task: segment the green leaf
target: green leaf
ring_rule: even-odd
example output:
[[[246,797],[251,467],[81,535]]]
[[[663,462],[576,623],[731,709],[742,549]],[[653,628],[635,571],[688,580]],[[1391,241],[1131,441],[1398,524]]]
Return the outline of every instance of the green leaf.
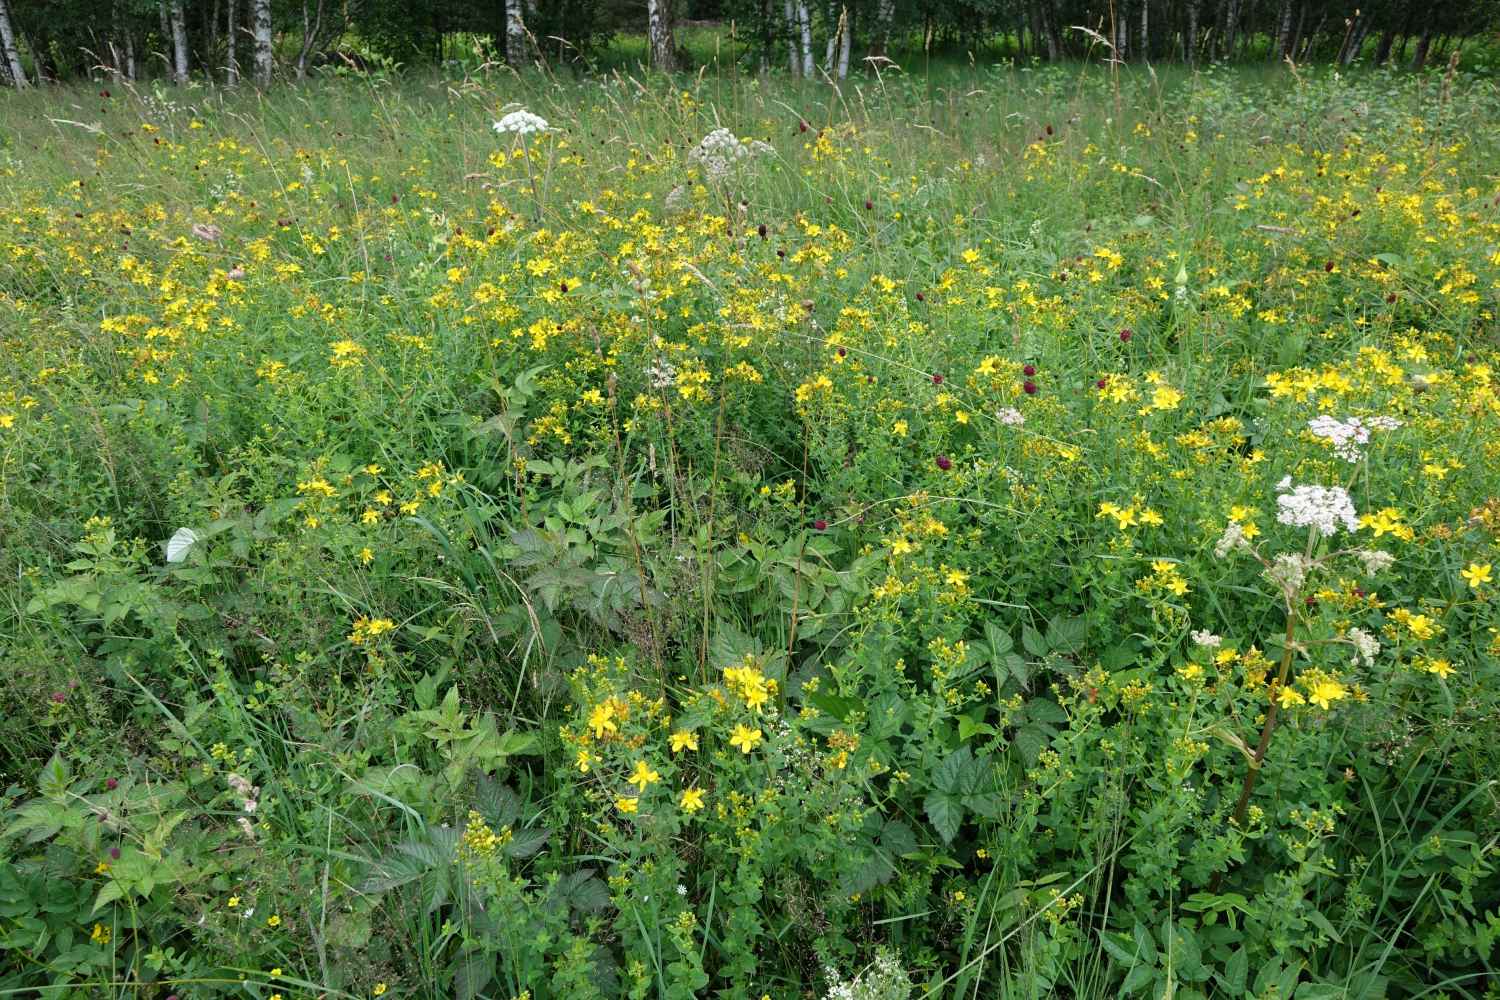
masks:
[[[1038,658],[1045,657],[1048,651],[1048,645],[1043,636],[1029,625],[1025,625],[1022,629],[1022,644],[1024,649],[1033,656]]]
[[[1248,953],[1243,946],[1236,949],[1230,956],[1223,969],[1217,976],[1220,984],[1230,997],[1241,997],[1245,992],[1246,983],[1248,972]]]
[[[123,897],[124,889],[120,881],[112,879],[101,888],[96,898],[90,915],[97,913],[102,907]]]
[[[1142,990],[1152,982],[1157,968],[1153,965],[1143,963],[1133,967],[1127,975],[1121,988],[1124,993],[1133,993]]]
[[[62,756],[61,751],[57,751],[38,774],[38,788],[42,795],[56,803],[66,801],[68,789],[72,779],[71,769]]]
[[[453,988],[457,1000],[473,1000],[479,993],[493,979],[496,957],[480,949],[475,949],[461,956],[455,973]]]
[[[1012,745],[1027,765],[1034,765],[1037,761],[1042,750],[1046,748],[1049,741],[1049,734],[1040,725],[1030,724],[1020,727],[1014,734]]]
[[[924,802],[926,815],[945,843],[952,843],[960,828],[963,816],[963,806],[956,797],[939,792],[928,794]]]
[[[1052,620],[1048,626],[1046,641],[1052,651],[1069,655],[1077,654],[1084,648],[1087,634],[1087,623],[1084,617],[1059,617]]]
[[[992,663],[998,664],[1004,656],[1013,650],[1014,644],[1012,637],[995,623],[988,620],[985,624],[985,632],[988,648]]]
[[[972,754],[968,746],[962,746],[949,753],[942,763],[933,771],[932,784],[939,791],[950,794],[957,794],[971,789],[964,787],[969,781],[968,772],[973,762]]]

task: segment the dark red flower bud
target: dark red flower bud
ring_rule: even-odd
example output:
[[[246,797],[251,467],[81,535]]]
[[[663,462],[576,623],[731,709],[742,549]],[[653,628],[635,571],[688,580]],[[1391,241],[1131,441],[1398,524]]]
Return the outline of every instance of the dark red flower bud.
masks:
[[[822,519],[818,519],[814,521],[814,526],[815,530],[820,531],[826,530],[828,525],[826,520]]]
[[[1033,382],[1028,380],[1023,385],[1024,392],[1028,395],[1033,395],[1037,393],[1038,389],[1037,385]]]
[[[952,464],[951,460],[945,455],[941,455],[936,458],[936,463],[939,469],[943,471],[947,471],[951,468]]]
[[[866,211],[873,210],[873,202],[867,199],[864,204]]]
[[[1133,336],[1133,331],[1129,328],[1125,328],[1120,331],[1119,338],[1123,342],[1129,342]]]
[[[1032,364],[1027,364],[1023,366],[1023,374],[1029,378],[1036,374],[1036,367]]]
[[[921,292],[917,292],[915,295],[916,300],[919,302],[925,302],[925,294]]]
[[[768,232],[768,227],[763,223],[759,225],[757,230],[758,234],[763,240],[767,238]]]
[[[1107,380],[1102,378],[1096,381],[1096,388],[1103,391],[1107,386]]]
[[[1327,261],[1324,266],[1325,273],[1331,273],[1334,269],[1335,265],[1333,261]]]
[[[121,856],[121,850],[117,847],[112,847],[109,852],[110,856],[112,860],[118,860]]]
[[[112,777],[106,780],[105,785],[106,789],[112,791],[118,787],[118,780]]]

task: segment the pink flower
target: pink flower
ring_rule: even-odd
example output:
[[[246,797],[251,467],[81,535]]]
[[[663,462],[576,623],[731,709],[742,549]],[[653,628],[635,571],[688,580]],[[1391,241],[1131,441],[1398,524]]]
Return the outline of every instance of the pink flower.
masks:
[[[947,471],[951,468],[952,463],[949,457],[945,455],[941,455],[936,458],[936,463],[939,469],[943,471]]]

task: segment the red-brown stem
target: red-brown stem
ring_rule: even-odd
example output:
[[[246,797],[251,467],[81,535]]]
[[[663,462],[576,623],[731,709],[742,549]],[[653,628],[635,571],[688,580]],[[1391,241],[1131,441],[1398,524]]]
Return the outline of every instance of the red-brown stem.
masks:
[[[1294,638],[1297,621],[1296,611],[1289,606],[1286,626],[1285,646],[1276,681],[1269,692],[1270,702],[1257,747],[1252,755],[1243,786],[1232,820],[1236,826],[1243,826],[1252,793],[1263,761],[1267,753],[1271,737],[1278,717],[1279,705],[1278,696],[1287,679],[1294,654]]]

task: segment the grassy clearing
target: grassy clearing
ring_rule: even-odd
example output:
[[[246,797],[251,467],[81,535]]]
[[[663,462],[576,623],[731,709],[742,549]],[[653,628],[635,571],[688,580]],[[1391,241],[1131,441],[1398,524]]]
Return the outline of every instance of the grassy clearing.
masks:
[[[1500,883],[1496,878],[1500,432],[1494,312],[1500,280],[1495,84],[1470,77],[970,68],[859,80],[839,90],[727,74],[666,82],[608,78],[337,79],[271,93],[46,91],[0,105],[0,502],[6,867],[0,869],[0,990],[63,996],[1105,996],[1480,996],[1493,989]],[[495,133],[492,123],[520,104],[550,121],[547,133]]]

